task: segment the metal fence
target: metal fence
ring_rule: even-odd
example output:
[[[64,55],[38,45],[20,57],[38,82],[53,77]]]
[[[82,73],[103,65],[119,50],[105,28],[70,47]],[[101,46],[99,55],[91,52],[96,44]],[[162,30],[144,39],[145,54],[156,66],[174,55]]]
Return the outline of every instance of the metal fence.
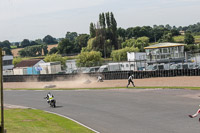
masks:
[[[175,70],[165,70],[149,71],[121,71],[107,72],[103,72],[102,74],[105,80],[123,79],[127,79],[129,76],[133,74],[135,79],[151,78],[156,77],[167,77],[184,76],[200,76],[200,69],[177,69]]]

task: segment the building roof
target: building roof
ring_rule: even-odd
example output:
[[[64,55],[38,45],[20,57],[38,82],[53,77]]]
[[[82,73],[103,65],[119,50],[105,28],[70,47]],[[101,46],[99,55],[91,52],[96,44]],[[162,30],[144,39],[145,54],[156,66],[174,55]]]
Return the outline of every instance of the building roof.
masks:
[[[146,47],[143,48],[146,49],[153,49],[158,48],[171,47],[179,46],[183,46],[186,44],[178,43],[170,43],[166,42],[168,43],[160,43]]]
[[[19,63],[15,66],[15,68],[18,67],[31,67],[38,63],[38,62],[42,60],[40,59],[32,59],[30,60],[24,60]]]

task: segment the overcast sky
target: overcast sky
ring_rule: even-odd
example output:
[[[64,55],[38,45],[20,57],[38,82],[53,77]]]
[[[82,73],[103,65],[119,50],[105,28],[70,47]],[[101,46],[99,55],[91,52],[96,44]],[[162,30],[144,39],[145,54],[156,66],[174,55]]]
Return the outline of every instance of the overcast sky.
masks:
[[[17,41],[22,41],[23,39],[27,39],[31,40],[40,39],[44,38],[44,36],[49,35],[58,38],[64,37],[67,31],[81,33],[89,33],[89,25],[91,22],[96,23],[98,20],[99,13],[106,12],[113,12],[118,26],[124,28],[147,25],[150,26],[163,24],[164,25],[168,24],[178,26],[186,26],[200,22],[200,0],[0,0],[0,41],[9,40],[10,42]]]

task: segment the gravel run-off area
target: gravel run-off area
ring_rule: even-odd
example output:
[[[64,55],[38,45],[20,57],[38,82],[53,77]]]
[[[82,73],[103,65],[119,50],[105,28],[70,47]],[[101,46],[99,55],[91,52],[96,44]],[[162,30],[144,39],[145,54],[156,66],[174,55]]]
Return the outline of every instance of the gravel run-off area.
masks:
[[[45,86],[50,86],[52,85],[56,87],[54,88],[92,88],[111,87],[126,87],[127,83],[127,81],[126,79],[122,80],[104,80],[104,82],[96,82],[98,81],[94,78],[87,77],[85,78],[83,77],[81,78],[69,81],[61,81],[41,82],[35,82],[37,81],[31,82],[32,81],[24,82],[4,82],[3,85],[4,88],[45,88]],[[200,87],[200,76],[185,76],[183,77],[169,77],[155,78],[135,79],[134,80],[136,87],[145,86],[155,86],[153,87],[160,86],[158,87],[163,86],[168,87],[172,86],[181,87]],[[86,81],[90,80],[89,81],[89,82]]]

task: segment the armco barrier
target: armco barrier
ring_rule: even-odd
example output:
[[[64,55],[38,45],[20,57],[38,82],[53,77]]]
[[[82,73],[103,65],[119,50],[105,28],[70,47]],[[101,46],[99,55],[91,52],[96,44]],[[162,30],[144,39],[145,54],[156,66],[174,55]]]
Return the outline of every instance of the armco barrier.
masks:
[[[156,77],[166,77],[185,76],[200,76],[200,69],[181,69],[179,70],[167,70],[149,71],[116,71],[99,73],[81,74],[82,75],[87,75],[93,77],[97,77],[98,75],[102,75],[105,80],[125,79],[126,79],[131,75],[133,74],[135,79],[149,78]],[[17,82],[36,81],[40,82],[49,81],[59,81],[70,80],[74,80],[77,76],[81,76],[78,74],[47,74],[43,75],[4,75],[3,78],[3,82]]]

